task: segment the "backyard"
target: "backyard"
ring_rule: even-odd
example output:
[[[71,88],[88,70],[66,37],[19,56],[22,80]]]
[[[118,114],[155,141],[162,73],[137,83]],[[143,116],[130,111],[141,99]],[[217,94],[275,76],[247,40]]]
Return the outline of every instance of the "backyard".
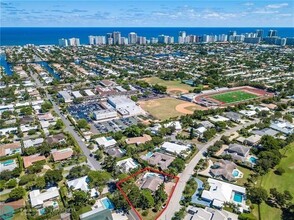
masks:
[[[224,92],[224,93],[212,95],[211,98],[212,98],[218,101],[225,103],[231,103],[238,102],[250,99],[256,98],[258,96],[244,91],[238,90],[239,91]]]

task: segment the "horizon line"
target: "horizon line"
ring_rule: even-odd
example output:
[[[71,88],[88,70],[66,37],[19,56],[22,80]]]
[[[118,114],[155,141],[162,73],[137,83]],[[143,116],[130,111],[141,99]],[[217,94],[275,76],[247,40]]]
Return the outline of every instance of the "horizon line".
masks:
[[[1,28],[294,28],[294,26],[225,26],[221,27],[215,26],[208,26],[204,27],[200,26],[194,26],[190,27],[184,26],[143,26],[86,26],[88,27],[82,26],[3,26]]]

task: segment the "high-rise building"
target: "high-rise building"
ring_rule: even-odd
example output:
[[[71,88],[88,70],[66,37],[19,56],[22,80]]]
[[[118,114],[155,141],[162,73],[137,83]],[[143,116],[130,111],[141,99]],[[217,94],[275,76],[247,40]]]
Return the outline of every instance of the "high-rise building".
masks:
[[[78,38],[70,38],[69,41],[69,45],[72,46],[80,46],[80,39]]]
[[[137,43],[140,44],[146,44],[147,42],[146,37],[138,36],[137,39]]]
[[[228,36],[226,34],[222,34],[218,36],[218,41],[221,42],[226,42],[228,40]]]
[[[120,41],[122,45],[127,45],[129,41],[128,42],[128,38],[124,37],[121,37]]]
[[[263,39],[264,31],[265,30],[259,29],[257,30],[256,31],[257,37],[261,38],[262,39]]]
[[[108,38],[107,41],[108,46],[109,45],[113,45],[113,38]]]
[[[154,44],[158,43],[158,38],[152,37],[150,39],[150,44]]]
[[[128,35],[128,40],[129,44],[136,44],[137,42],[137,34],[134,32],[130,32]]]
[[[179,33],[178,40],[179,45],[180,44],[185,43],[185,40],[186,36],[187,36],[185,31],[180,31]]]
[[[120,45],[121,43],[121,33],[117,31],[113,32],[113,44],[115,44]]]
[[[88,35],[89,40],[89,44],[92,45],[96,44],[95,41],[95,36],[90,35],[89,37]]]
[[[106,36],[106,41],[107,39],[106,43],[109,44],[108,40],[109,38],[113,38],[113,37],[112,33],[107,33]],[[112,44],[113,44],[113,43],[112,42]]]
[[[231,36],[236,36],[237,34],[237,32],[235,31],[229,31],[228,35],[229,39]]]
[[[106,44],[106,37],[104,36],[95,36],[95,44],[98,45],[102,45]]]
[[[64,38],[60,38],[62,39],[59,39],[59,46],[64,47],[68,46],[68,40]]]
[[[268,37],[274,37],[278,36],[277,31],[278,30],[269,30],[268,35]]]

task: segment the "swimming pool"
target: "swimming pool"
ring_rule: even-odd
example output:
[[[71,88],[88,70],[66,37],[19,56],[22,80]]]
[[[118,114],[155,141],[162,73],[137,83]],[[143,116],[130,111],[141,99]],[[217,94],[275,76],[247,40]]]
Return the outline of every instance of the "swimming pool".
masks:
[[[233,199],[235,202],[242,203],[243,199],[243,194],[236,192],[235,191]]]
[[[14,160],[12,159],[8,160],[7,160],[3,162],[0,162],[5,166],[6,166],[10,165],[14,163]]]
[[[110,198],[105,198],[101,200],[102,203],[105,209],[106,208],[112,210],[114,209],[114,205],[113,204],[109,199]]]
[[[110,141],[114,139],[111,137],[106,137],[106,140],[109,141]]]
[[[238,177],[240,173],[238,170],[234,169],[232,172],[232,174],[234,177]]]
[[[147,158],[150,158],[153,154],[153,152],[148,152],[146,155]]]
[[[253,163],[251,164],[256,164],[257,160],[258,159],[252,156],[249,158],[249,162]]]
[[[39,215],[43,215],[47,213],[46,212],[45,208],[43,208],[39,210]]]

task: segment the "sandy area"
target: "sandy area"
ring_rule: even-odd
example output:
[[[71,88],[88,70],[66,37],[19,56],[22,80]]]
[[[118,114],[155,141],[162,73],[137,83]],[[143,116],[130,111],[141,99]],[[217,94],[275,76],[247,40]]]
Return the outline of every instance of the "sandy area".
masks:
[[[194,114],[192,113],[196,110],[204,110],[205,108],[201,106],[197,105],[193,103],[183,103],[176,106],[176,111],[177,111],[184,114]],[[185,109],[188,107],[193,107],[193,110]]]

